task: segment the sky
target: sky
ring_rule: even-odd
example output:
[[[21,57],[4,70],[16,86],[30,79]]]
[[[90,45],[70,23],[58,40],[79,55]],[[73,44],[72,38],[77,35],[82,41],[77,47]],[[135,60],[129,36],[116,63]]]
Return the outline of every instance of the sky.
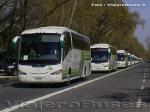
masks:
[[[145,6],[137,7],[129,7],[129,10],[132,12],[136,11],[137,12],[138,12],[142,20],[144,20],[144,28],[141,26],[137,26],[137,28],[135,32],[135,36],[137,37],[140,42],[141,43],[146,47],[144,48],[148,47],[146,45],[146,38],[149,38],[150,40],[150,0],[124,0],[126,4],[127,3],[140,4],[145,4]]]

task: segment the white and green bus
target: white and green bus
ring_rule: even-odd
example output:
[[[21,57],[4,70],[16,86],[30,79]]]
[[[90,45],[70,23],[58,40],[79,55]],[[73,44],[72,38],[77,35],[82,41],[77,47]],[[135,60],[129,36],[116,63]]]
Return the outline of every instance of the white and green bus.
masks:
[[[132,65],[132,58],[130,53],[129,52],[127,53],[128,59],[128,67]]]
[[[117,50],[117,67],[119,68],[128,67],[128,56],[126,51],[124,50]]]
[[[114,47],[108,44],[95,44],[91,46],[91,57],[92,57],[91,61],[92,59],[91,64],[92,68],[90,69],[93,71],[111,71],[116,70],[117,66],[117,51],[116,47]]]
[[[89,38],[78,33],[70,29],[63,27],[49,26],[51,27],[44,27],[28,30],[23,31],[20,37],[19,57],[18,70],[19,70],[18,75],[20,81],[24,83],[45,83],[68,82],[71,80],[79,78],[87,78],[91,73],[91,59],[90,42]]]

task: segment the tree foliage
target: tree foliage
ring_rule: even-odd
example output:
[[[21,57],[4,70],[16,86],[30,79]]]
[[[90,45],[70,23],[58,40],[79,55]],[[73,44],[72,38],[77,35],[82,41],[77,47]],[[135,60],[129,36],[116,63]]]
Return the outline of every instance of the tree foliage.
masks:
[[[91,44],[98,43],[106,43],[111,44],[115,46],[120,49],[123,49],[135,54],[140,57],[146,58],[147,54],[148,54],[141,43],[134,36],[134,32],[138,24],[144,25],[137,12],[129,12],[128,7],[106,7],[108,6],[98,7],[92,6],[92,3],[100,3],[104,4],[111,3],[123,3],[123,0],[77,0],[77,5],[75,8],[75,12],[73,16],[71,24],[71,28],[85,35],[89,36],[91,40]],[[44,26],[63,26],[68,27],[73,10],[75,0],[20,0],[3,0],[3,2],[0,2],[0,38],[1,43],[3,43],[0,47],[6,48],[9,43],[14,36],[19,35],[22,31],[26,29],[39,27]],[[7,12],[6,9],[10,9]]]

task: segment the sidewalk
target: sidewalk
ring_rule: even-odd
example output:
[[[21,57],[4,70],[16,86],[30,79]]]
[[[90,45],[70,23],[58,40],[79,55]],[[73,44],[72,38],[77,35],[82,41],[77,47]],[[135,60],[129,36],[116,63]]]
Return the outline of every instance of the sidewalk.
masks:
[[[7,79],[8,80],[17,80],[18,78],[18,76],[9,76],[4,74],[0,74],[0,80],[6,79],[5,80]]]

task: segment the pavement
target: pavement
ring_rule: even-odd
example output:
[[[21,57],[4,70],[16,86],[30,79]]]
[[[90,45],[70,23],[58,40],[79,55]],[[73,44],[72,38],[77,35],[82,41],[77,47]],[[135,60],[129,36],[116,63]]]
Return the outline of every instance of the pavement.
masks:
[[[0,112],[71,112],[77,112],[75,111],[82,112],[122,112],[150,112],[150,63],[142,63],[132,67],[124,69],[119,69],[115,72],[109,73],[102,73],[98,72],[91,75],[88,81],[84,81],[80,79],[72,81],[70,85],[66,86],[61,84],[45,84],[39,85],[24,84],[20,83],[17,79],[15,80],[11,79],[5,80],[0,80]]]

